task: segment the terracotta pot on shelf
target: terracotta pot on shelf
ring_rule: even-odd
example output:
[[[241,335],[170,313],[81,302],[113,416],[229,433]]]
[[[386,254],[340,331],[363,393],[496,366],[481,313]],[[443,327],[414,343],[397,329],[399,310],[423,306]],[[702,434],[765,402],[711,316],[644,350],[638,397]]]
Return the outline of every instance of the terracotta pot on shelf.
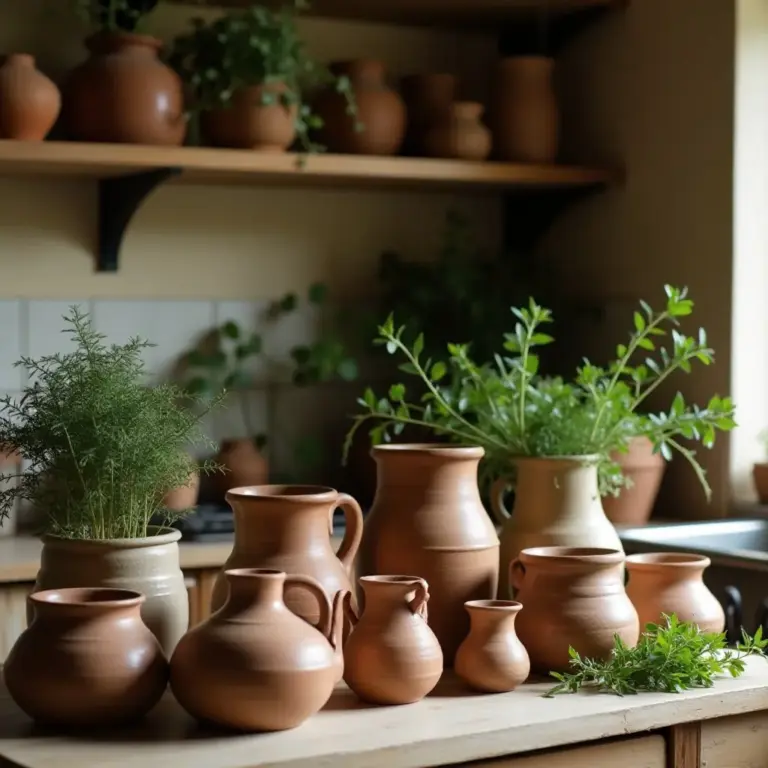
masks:
[[[249,438],[223,439],[214,461],[224,467],[225,472],[214,475],[214,482],[220,494],[224,496],[230,488],[264,485],[268,482],[269,467],[267,459],[257,447],[253,439]]]
[[[553,85],[554,59],[542,56],[504,57],[498,64],[492,87],[490,118],[489,124],[493,135],[494,156],[501,161],[532,163],[551,163],[556,160],[559,142],[559,112]]]
[[[407,111],[407,126],[403,149],[403,154],[421,156],[426,155],[425,139],[432,126],[437,123],[443,123],[450,113],[456,90],[456,77],[448,73],[426,73],[404,77],[401,81],[401,90]]]
[[[359,619],[351,604],[351,593],[347,596],[345,607],[347,617],[353,628],[344,647],[344,681],[363,701],[384,705],[399,705],[412,703],[422,699],[434,688],[441,676],[443,668],[443,657],[439,642],[428,625],[428,585],[422,578],[407,576],[384,576],[363,576],[359,581],[365,594],[365,608]]]
[[[223,607],[205,622],[191,630],[180,642],[171,660],[171,688],[180,705],[196,718],[232,728],[253,731],[277,731],[296,727],[323,707],[342,675],[341,636],[343,623],[342,604],[344,592],[335,596],[332,608],[324,589],[311,578],[265,569],[236,569],[227,571],[228,597]],[[283,597],[285,586],[300,588],[316,603],[319,616],[319,632],[286,608]]]
[[[61,97],[58,87],[46,76],[36,68],[34,57],[28,54],[12,54],[5,57],[0,68],[0,139],[9,139],[33,141],[41,141],[45,138],[53,126],[59,114],[61,106]]]
[[[118,32],[100,32],[85,40],[91,56],[70,74],[63,86],[63,118],[68,133],[74,139],[82,141],[178,146],[183,143],[187,131],[182,83],[178,75],[159,59],[162,41],[154,37]]]
[[[375,60],[360,59],[333,63],[329,66],[334,76],[345,76],[350,79],[357,107],[357,116],[348,114],[346,98],[334,88],[326,89],[316,100],[314,108],[324,124],[318,135],[319,142],[326,146],[329,152],[369,155],[393,155],[398,152],[404,139],[406,124],[406,109],[401,97],[386,84],[384,63]]]
[[[7,479],[0,480],[0,491],[5,490],[9,490],[18,484],[20,478],[12,476],[21,474],[22,468],[22,458],[19,454],[12,450],[4,450],[0,447],[0,475],[8,475]],[[20,501],[17,499],[14,503],[8,515],[4,519],[0,520],[0,538],[12,536],[16,535],[18,531],[18,516]]]
[[[375,501],[366,519],[357,567],[358,575],[395,574],[413,574],[426,580],[430,589],[430,626],[440,642],[446,666],[451,666],[457,649],[469,630],[469,618],[463,606],[467,600],[488,599],[496,596],[499,568],[499,542],[492,523],[481,502],[477,484],[478,465],[483,453],[482,448],[427,444],[393,444],[376,446],[371,450],[379,469]]]
[[[470,687],[483,692],[491,693],[512,691],[527,680],[530,670],[530,661],[527,651],[516,635],[515,620],[523,606],[520,602],[503,600],[479,600],[466,603],[466,608],[470,616],[471,626],[469,634],[460,646],[456,656],[455,667],[456,674]]]
[[[768,504],[768,463],[754,463],[752,473],[753,479],[759,502],[762,504]]]
[[[602,504],[606,515],[612,523],[623,525],[644,525],[650,518],[661,483],[666,465],[665,461],[661,455],[653,452],[653,443],[646,437],[634,437],[629,444],[627,453],[615,453],[612,457],[621,467],[624,475],[632,481],[632,485],[621,489],[618,496],[610,495],[603,497]]]
[[[614,549],[565,547],[537,547],[523,550],[510,565],[510,578],[524,608],[520,613],[517,622],[518,637],[528,651],[533,669],[539,672],[569,671],[569,645],[584,657],[607,659],[614,646],[614,635],[618,635],[628,646],[633,647],[640,636],[638,615],[624,589],[623,553]]]
[[[668,616],[675,614],[681,622],[690,622],[696,624],[702,632],[721,633],[725,627],[725,615],[721,605],[705,584],[703,578],[704,571],[711,563],[709,558],[701,555],[682,553],[646,553],[627,556],[626,565],[629,577],[627,593],[638,613],[641,630],[649,623],[663,623],[663,614]]]
[[[142,621],[139,611],[145,599],[139,592],[116,589],[83,588],[38,591],[30,596],[36,618],[17,640],[6,660],[3,671],[8,692],[20,708],[35,720],[52,725],[89,728],[125,724],[142,717],[160,700],[168,682],[168,664],[156,639]]]
[[[424,141],[425,153],[428,157],[474,160],[485,160],[491,152],[491,133],[480,121],[483,110],[482,104],[475,102],[456,102],[451,107],[449,113],[433,124]]]
[[[166,493],[163,499],[163,507],[172,512],[182,512],[193,508],[197,505],[200,486],[200,476],[199,471],[193,470],[189,476],[189,480],[187,484],[173,489]]]
[[[285,104],[280,99],[287,90],[285,83],[271,83],[265,85],[240,88],[235,93],[229,106],[205,112],[201,116],[201,127],[205,139],[211,146],[254,150],[264,152],[285,152],[296,138],[297,130],[298,104]],[[265,96],[275,103],[264,104]]]

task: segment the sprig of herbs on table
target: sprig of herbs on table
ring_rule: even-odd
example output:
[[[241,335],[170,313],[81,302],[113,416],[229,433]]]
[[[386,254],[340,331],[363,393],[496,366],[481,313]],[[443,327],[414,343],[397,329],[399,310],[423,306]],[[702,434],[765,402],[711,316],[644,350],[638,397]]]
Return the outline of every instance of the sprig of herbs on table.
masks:
[[[695,624],[682,622],[674,615],[665,617],[665,624],[648,624],[634,649],[629,647],[616,635],[615,646],[608,660],[583,658],[573,647],[569,648],[572,673],[549,672],[551,676],[560,682],[544,695],[550,697],[563,693],[575,693],[585,688],[601,692],[613,693],[621,696],[643,692],[676,693],[691,689],[712,687],[718,676],[727,675],[738,678],[745,670],[745,658],[749,656],[767,657],[768,638],[763,639],[761,626],[751,638],[742,628],[742,639],[735,649],[727,648],[725,634],[701,633]]]

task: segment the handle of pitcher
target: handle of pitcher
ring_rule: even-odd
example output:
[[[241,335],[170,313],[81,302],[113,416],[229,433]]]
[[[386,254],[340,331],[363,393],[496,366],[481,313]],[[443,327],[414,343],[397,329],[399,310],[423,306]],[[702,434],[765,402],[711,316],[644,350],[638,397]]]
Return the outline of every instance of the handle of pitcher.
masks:
[[[362,539],[363,529],[363,516],[361,508],[357,501],[351,495],[340,493],[331,512],[331,521],[336,508],[341,508],[345,518],[345,534],[336,555],[342,563],[349,574],[351,574],[351,570]]]
[[[499,525],[503,525],[511,516],[510,512],[504,504],[504,497],[508,489],[511,485],[510,480],[506,478],[500,478],[493,482],[490,491],[490,503],[492,515],[495,520]]]

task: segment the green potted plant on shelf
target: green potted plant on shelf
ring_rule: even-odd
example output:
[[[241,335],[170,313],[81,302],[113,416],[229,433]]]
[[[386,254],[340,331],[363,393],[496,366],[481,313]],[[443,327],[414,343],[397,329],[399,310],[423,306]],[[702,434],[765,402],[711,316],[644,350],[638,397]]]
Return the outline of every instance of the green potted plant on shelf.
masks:
[[[571,381],[540,376],[537,350],[553,340],[544,330],[552,320],[550,311],[530,301],[528,307],[511,309],[517,320],[513,332],[505,334],[503,348],[489,364],[475,363],[466,344],[448,344],[448,360],[431,360],[424,355],[425,343],[420,335],[410,346],[403,341],[405,329],[395,325],[392,316],[380,328],[376,343],[403,358],[402,372],[416,377],[420,395],[412,400],[404,382],[393,383],[387,397],[378,397],[369,388],[359,402],[365,411],[356,418],[346,442],[347,447],[362,424],[374,419],[373,442],[388,441],[407,425],[417,425],[458,442],[483,446],[486,467],[497,479],[492,496],[492,510],[502,524],[502,563],[508,564],[522,548],[553,544],[622,548],[616,533],[604,514],[599,496],[619,491],[626,482],[614,453],[625,451],[632,437],[644,434],[666,461],[676,452],[690,464],[709,499],[711,490],[693,449],[680,440],[698,441],[708,448],[714,444],[716,431],[734,428],[734,406],[728,397],[713,396],[705,407],[688,404],[678,391],[666,411],[643,414],[649,396],[676,371],[689,372],[695,363],[710,364],[714,359],[703,329],[693,338],[678,331],[678,319],[692,313],[693,305],[685,290],[666,286],[666,307],[656,312],[645,301],[633,317],[634,328],[627,342],[616,346],[616,359],[604,368],[585,361]],[[516,494],[513,516],[503,506],[502,491],[513,482]],[[460,386],[443,386],[451,369]],[[508,589],[503,567],[501,590]]]
[[[24,357],[16,364],[27,369],[31,380],[20,399],[0,397],[0,444],[17,452],[30,465],[25,473],[0,478],[18,481],[0,491],[0,517],[5,517],[18,499],[27,500],[44,518],[44,542],[36,589],[96,586],[134,589],[148,596],[141,613],[168,653],[188,627],[188,597],[179,565],[178,545],[179,531],[166,527],[154,527],[150,522],[155,515],[162,514],[165,493],[188,482],[195,463],[184,451],[189,444],[204,441],[197,415],[178,401],[182,394],[174,385],[145,386],[142,353],[149,343],[136,337],[124,345],[108,345],[104,337],[92,329],[87,316],[74,307],[64,320],[75,347],[70,352],[33,359]],[[205,462],[203,471],[212,471],[216,465]]]

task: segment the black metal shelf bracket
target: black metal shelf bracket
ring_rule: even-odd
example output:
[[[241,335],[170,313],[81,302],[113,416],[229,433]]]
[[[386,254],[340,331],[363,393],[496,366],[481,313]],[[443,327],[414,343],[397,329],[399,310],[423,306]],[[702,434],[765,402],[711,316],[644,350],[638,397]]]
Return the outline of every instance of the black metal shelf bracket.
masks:
[[[173,177],[180,175],[182,169],[178,167],[168,167],[149,171],[99,180],[98,185],[98,236],[96,262],[96,270],[100,272],[114,272],[118,271],[120,250],[128,226],[133,216],[146,197],[160,185]]]

